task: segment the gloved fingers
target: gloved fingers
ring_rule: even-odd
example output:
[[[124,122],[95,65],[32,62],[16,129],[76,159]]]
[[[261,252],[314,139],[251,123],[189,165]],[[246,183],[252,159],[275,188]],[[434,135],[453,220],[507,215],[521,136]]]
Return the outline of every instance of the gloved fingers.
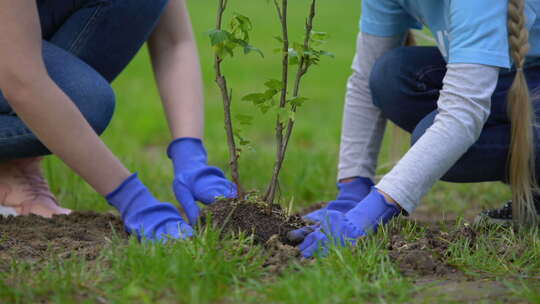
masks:
[[[332,210],[327,210],[324,215],[320,223],[321,227],[321,231],[325,233],[332,234],[330,235],[340,234],[340,230],[341,224],[344,220],[346,215],[338,211]]]
[[[322,208],[314,211],[307,214],[302,217],[304,220],[314,222],[316,223],[321,222],[324,217],[324,213],[326,212],[326,208]]]
[[[179,181],[175,179],[173,183],[173,188],[176,197],[179,202],[184,210],[188,218],[189,224],[195,226],[198,220],[200,213],[200,209],[196,201],[191,192],[184,184]]]
[[[327,210],[333,210],[338,211],[344,213],[348,212],[356,206],[358,202],[357,201],[347,200],[334,200],[329,203],[326,207]]]
[[[237,186],[223,176],[217,175],[198,175],[194,181],[193,186],[195,199],[205,204],[209,204],[214,203],[217,197],[233,198],[237,198]]]
[[[303,241],[306,237],[308,235],[314,231],[315,231],[315,225],[310,225],[312,226],[307,226],[294,230],[288,232],[287,237],[291,242],[298,243]]]
[[[309,258],[313,257],[318,252],[320,257],[324,257],[328,255],[328,249],[325,242],[324,241],[320,241],[320,242],[315,243],[310,246],[303,251],[301,253],[304,258]]]
[[[317,230],[307,235],[307,236],[304,240],[298,247],[300,251],[302,251],[311,246],[312,244],[317,242],[324,237],[324,235],[318,228]]]
[[[192,228],[182,220],[180,221],[168,221],[162,225],[158,230],[157,228],[156,235],[157,239],[165,243],[170,240],[186,239],[193,236],[194,232]]]
[[[325,235],[319,231],[311,233],[299,247],[300,250],[303,257],[308,258],[312,257],[317,251],[321,250],[321,255],[325,255],[327,251],[326,247],[327,239]]]
[[[184,239],[193,235],[193,230],[182,218],[178,210],[174,205],[167,203],[160,203],[146,206],[134,214],[125,219],[125,223],[126,231],[132,234],[136,234],[139,240],[146,241],[162,240],[167,238],[178,239]]]

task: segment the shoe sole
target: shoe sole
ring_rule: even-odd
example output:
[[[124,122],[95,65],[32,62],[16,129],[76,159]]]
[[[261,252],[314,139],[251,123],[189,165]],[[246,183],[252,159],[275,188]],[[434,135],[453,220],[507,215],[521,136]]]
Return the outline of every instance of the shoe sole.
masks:
[[[6,216],[4,217],[11,216],[18,216],[18,215],[14,208],[2,206],[0,206],[0,216]]]
[[[476,225],[485,223],[503,226],[507,226],[511,225],[512,221],[513,220],[505,219],[497,219],[484,215],[479,215],[475,218],[474,223]]]

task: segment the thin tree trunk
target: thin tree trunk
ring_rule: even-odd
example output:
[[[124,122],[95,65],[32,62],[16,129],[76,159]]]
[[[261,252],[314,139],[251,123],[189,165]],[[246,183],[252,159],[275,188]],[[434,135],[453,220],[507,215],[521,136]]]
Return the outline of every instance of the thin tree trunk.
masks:
[[[287,21],[288,15],[288,0],[282,0],[281,6],[279,5],[278,0],[274,0],[274,4],[276,8],[282,29],[282,39],[283,43],[282,52],[282,86],[279,105],[279,109],[282,109],[286,107],[287,99],[288,83],[289,61],[289,50],[288,25]],[[276,121],[276,160],[271,180],[264,197],[264,200],[269,203],[273,203],[278,184],[279,169],[281,165],[279,160],[281,155],[284,143],[283,136],[284,124],[282,123],[279,111]]]
[[[224,109],[224,121],[230,158],[229,163],[231,171],[231,175],[233,182],[237,185],[239,198],[243,196],[243,189],[240,180],[239,167],[238,163],[239,155],[234,136],[234,131],[231,116],[231,110],[232,96],[231,92],[228,88],[226,78],[222,73],[221,64],[223,60],[216,52],[214,60],[214,67],[216,75],[215,81],[220,89],[222,97]],[[216,25],[216,29],[221,30],[222,28],[222,20],[224,12],[226,9],[228,0],[218,0],[218,11]]]
[[[266,201],[272,203],[274,201],[279,181],[279,177],[283,163],[284,162],[290,138],[291,137],[295,122],[293,118],[289,118],[284,135],[283,133],[284,125],[278,121],[280,125],[279,133],[280,139],[278,149],[278,153],[275,164],[271,181],[267,192]],[[294,83],[293,92],[293,97],[298,97],[299,95],[301,81],[303,77],[307,72],[310,66],[309,55],[304,55],[300,58]],[[313,27],[313,21],[316,14],[316,0],[312,0],[309,15],[306,21],[305,33],[303,46],[305,51],[309,49],[309,44]],[[292,106],[291,111],[296,114],[296,106]],[[287,58],[287,72],[288,70],[288,56]],[[281,16],[279,20],[283,20],[283,16]],[[284,32],[288,31],[285,26]],[[288,42],[287,44],[287,55],[288,53]],[[286,101],[286,91],[285,93],[285,103]]]

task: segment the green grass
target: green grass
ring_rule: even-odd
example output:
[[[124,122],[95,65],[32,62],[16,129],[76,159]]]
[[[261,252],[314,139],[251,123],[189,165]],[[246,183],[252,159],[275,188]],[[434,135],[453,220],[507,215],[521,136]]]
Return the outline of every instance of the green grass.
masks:
[[[329,257],[309,263],[294,263],[280,276],[271,275],[262,265],[265,255],[260,247],[252,246],[248,237],[219,240],[217,232],[211,230],[203,232],[194,240],[167,245],[143,245],[131,240],[127,245],[115,240],[97,261],[89,263],[75,258],[67,260],[52,259],[47,263],[38,266],[16,261],[0,274],[0,303],[25,303],[43,301],[66,303],[155,303],[320,303],[409,302],[425,288],[399,273],[389,258],[385,246],[388,237],[384,232],[369,239],[357,249],[332,250]],[[306,77],[301,94],[311,99],[300,111],[281,179],[281,202],[286,205],[292,200],[296,209],[313,203],[332,199],[336,195],[335,180],[345,86],[354,52],[360,12],[360,1],[352,0],[329,1],[321,0],[315,30],[331,33],[325,49],[335,54],[335,59],[326,59]],[[103,138],[112,150],[134,171],[139,171],[142,179],[162,201],[175,201],[171,189],[172,169],[164,151],[170,138],[150,68],[147,51],[143,50],[114,84],[117,95],[117,110],[112,124]],[[254,114],[257,123],[245,129],[246,136],[253,142],[254,150],[242,153],[241,170],[244,184],[250,189],[264,189],[269,179],[273,160],[273,120],[237,97],[261,90],[265,80],[279,77],[279,58],[273,53],[276,43],[272,37],[279,34],[277,20],[272,9],[266,1],[245,1],[231,0],[232,10],[250,16],[255,23],[252,44],[264,50],[265,60],[255,55],[236,57],[225,64],[225,71],[235,96],[234,112]],[[538,288],[540,245],[537,233],[516,233],[507,230],[483,234],[475,250],[470,250],[466,237],[451,245],[453,263],[469,274],[503,282],[515,299],[540,303]],[[214,27],[215,1],[201,0],[189,3],[201,55],[206,99],[206,123],[205,140],[212,164],[226,169],[228,157],[223,127],[222,108],[217,89],[213,81],[212,58],[206,31]],[[482,208],[497,206],[509,197],[508,189],[499,183],[461,184],[438,183],[428,195],[419,211],[437,219],[449,214],[469,216]],[[58,160],[53,157],[47,161],[47,174],[53,190],[65,206],[78,210],[105,211],[111,209],[102,198]],[[307,0],[291,1],[291,16],[292,38],[299,40],[307,8]],[[422,230],[407,224],[402,233],[411,238],[421,236]],[[388,162],[386,140],[380,162]]]

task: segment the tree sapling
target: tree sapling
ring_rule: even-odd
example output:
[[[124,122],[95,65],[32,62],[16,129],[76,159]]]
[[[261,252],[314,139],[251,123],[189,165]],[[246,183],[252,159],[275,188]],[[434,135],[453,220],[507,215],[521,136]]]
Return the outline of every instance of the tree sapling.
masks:
[[[238,147],[248,145],[249,141],[242,137],[240,129],[234,127],[231,110],[232,90],[228,84],[222,68],[222,63],[225,58],[234,56],[237,49],[242,49],[244,54],[255,52],[264,57],[262,52],[250,44],[250,33],[253,28],[250,18],[235,12],[226,31],[223,27],[223,17],[229,0],[218,0],[218,7],[216,28],[209,33],[215,56],[214,68],[216,75],[216,82],[220,90],[224,107],[225,127],[230,156],[231,177],[241,190],[238,198],[233,200],[222,200],[206,209],[213,214],[212,220],[228,230],[238,230],[254,234],[256,242],[264,242],[273,234],[278,234],[285,240],[285,234],[290,230],[305,225],[299,216],[292,217],[275,202],[276,195],[279,185],[279,177],[295,123],[295,117],[298,107],[302,106],[308,99],[300,95],[300,91],[302,80],[312,66],[318,64],[322,56],[334,56],[330,53],[317,48],[325,42],[326,34],[312,30],[316,12],[317,0],[310,0],[309,13],[306,19],[304,32],[301,42],[291,42],[289,36],[288,13],[289,0],[273,0],[272,4],[277,13],[282,34],[275,39],[280,42],[281,79],[269,79],[264,83],[265,92],[246,94],[241,100],[251,102],[263,113],[275,113],[276,156],[269,185],[261,198],[256,192],[246,193],[241,185],[238,160],[242,149]],[[253,118],[248,115],[237,115],[233,117],[242,125],[249,125]],[[296,66],[295,77],[290,79],[289,75],[292,66]]]

